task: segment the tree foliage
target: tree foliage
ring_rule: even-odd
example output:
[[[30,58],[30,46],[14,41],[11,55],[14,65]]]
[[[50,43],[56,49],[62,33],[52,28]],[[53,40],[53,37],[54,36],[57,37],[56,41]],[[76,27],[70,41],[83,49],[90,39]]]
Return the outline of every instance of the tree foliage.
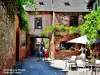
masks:
[[[43,38],[44,47],[46,48],[47,43],[48,45],[49,39],[48,38]]]
[[[81,35],[86,35],[89,40],[90,40],[90,44],[93,44],[94,43],[94,39],[96,38],[100,39],[100,8],[99,6],[97,11],[92,11],[88,14],[85,16],[85,22],[81,25],[80,25],[77,27],[72,27],[74,26],[68,27],[63,26],[65,25],[61,25],[55,26],[57,25],[47,27],[46,30],[47,31],[41,32],[41,34],[46,35],[47,35],[55,31],[56,30],[58,32],[65,31],[67,35],[68,34],[71,34],[75,32],[77,32]]]
[[[51,35],[54,31],[55,35],[60,35],[60,32],[65,32],[67,34],[65,35],[72,34],[75,32],[77,32],[77,28],[72,26],[70,27],[69,27],[62,25],[50,25],[52,26],[47,26],[45,29],[45,31],[40,32],[40,35],[44,36],[45,35]]]
[[[17,3],[23,5],[29,5],[27,6],[31,5],[34,5],[35,7],[35,3],[34,0],[16,0]]]
[[[100,8],[96,11],[91,11],[91,13],[87,14],[85,17],[86,20],[85,20],[84,24],[79,26],[78,28],[80,32],[81,35],[86,35],[88,39],[89,39],[92,44],[94,40],[94,38],[99,38],[100,36]]]

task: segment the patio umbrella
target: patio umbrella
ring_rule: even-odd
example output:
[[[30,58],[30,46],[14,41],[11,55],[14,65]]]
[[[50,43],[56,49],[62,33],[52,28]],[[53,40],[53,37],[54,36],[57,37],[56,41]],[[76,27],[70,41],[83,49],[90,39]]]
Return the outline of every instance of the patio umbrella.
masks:
[[[87,39],[86,35],[71,40],[73,40],[67,41],[67,43],[79,43],[79,44],[89,44],[91,42]],[[84,57],[84,61],[86,57],[86,51],[87,49],[84,48],[85,49],[85,53],[82,53],[83,51],[81,53],[80,56]],[[84,62],[85,62],[85,61]]]
[[[85,44],[89,44],[91,42],[87,39],[86,35],[79,37],[66,42],[67,43],[74,43]],[[99,40],[95,38],[94,40],[93,40],[95,44],[100,43],[100,40]],[[88,49],[85,49],[85,55],[86,55],[86,50]],[[85,56],[85,57],[86,57],[86,56]]]
[[[66,42],[67,43],[74,43],[85,44],[89,44],[89,40],[87,39],[86,35],[79,37]]]

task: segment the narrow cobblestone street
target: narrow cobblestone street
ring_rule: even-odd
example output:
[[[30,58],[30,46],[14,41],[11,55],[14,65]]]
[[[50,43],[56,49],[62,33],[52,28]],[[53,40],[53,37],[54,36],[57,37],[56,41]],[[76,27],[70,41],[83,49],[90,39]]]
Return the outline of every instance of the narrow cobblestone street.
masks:
[[[24,61],[18,62],[17,61],[17,65],[16,68],[19,69],[24,69],[26,70],[20,73],[22,74],[15,74],[18,75],[65,75],[65,73],[61,72],[61,69],[57,68],[51,67],[49,62],[47,61],[37,61],[37,59],[33,57],[29,57],[29,58],[22,60]]]

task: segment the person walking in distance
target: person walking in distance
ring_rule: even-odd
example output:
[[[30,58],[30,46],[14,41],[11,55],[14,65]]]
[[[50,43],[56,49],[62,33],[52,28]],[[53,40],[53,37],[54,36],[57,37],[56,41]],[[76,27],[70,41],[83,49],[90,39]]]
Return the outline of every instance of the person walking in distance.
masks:
[[[44,51],[44,60],[47,60],[48,54],[47,48],[45,48]]]
[[[37,50],[37,54],[38,60],[42,60],[43,53],[42,50],[42,45],[40,44]]]

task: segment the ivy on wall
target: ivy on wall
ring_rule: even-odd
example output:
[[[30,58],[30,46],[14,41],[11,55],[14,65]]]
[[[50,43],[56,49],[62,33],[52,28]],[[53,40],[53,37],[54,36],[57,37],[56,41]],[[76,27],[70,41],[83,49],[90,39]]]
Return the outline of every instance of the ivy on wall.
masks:
[[[27,45],[28,41],[28,34],[30,27],[29,23],[28,22],[28,14],[25,10],[24,8],[26,8],[23,6],[29,7],[27,6],[32,7],[36,10],[38,9],[34,7],[36,6],[35,5],[37,1],[35,0],[36,1],[32,0],[16,0],[17,10],[20,22],[19,21],[20,24],[19,25],[21,30],[26,32],[26,41],[21,44],[23,45]]]
[[[16,0],[17,5],[17,9],[19,13],[20,21],[20,29],[25,31],[28,32],[30,27],[29,23],[28,22],[28,15],[24,8],[24,6],[26,6],[33,7],[35,11],[36,10],[38,9],[36,8],[35,7],[36,1],[32,0]]]
[[[29,30],[28,17],[28,15],[25,11],[23,5],[25,4],[25,0],[16,0],[17,4],[17,9],[19,13],[18,14],[20,22],[20,26],[19,24],[21,30],[24,30],[28,32]]]

